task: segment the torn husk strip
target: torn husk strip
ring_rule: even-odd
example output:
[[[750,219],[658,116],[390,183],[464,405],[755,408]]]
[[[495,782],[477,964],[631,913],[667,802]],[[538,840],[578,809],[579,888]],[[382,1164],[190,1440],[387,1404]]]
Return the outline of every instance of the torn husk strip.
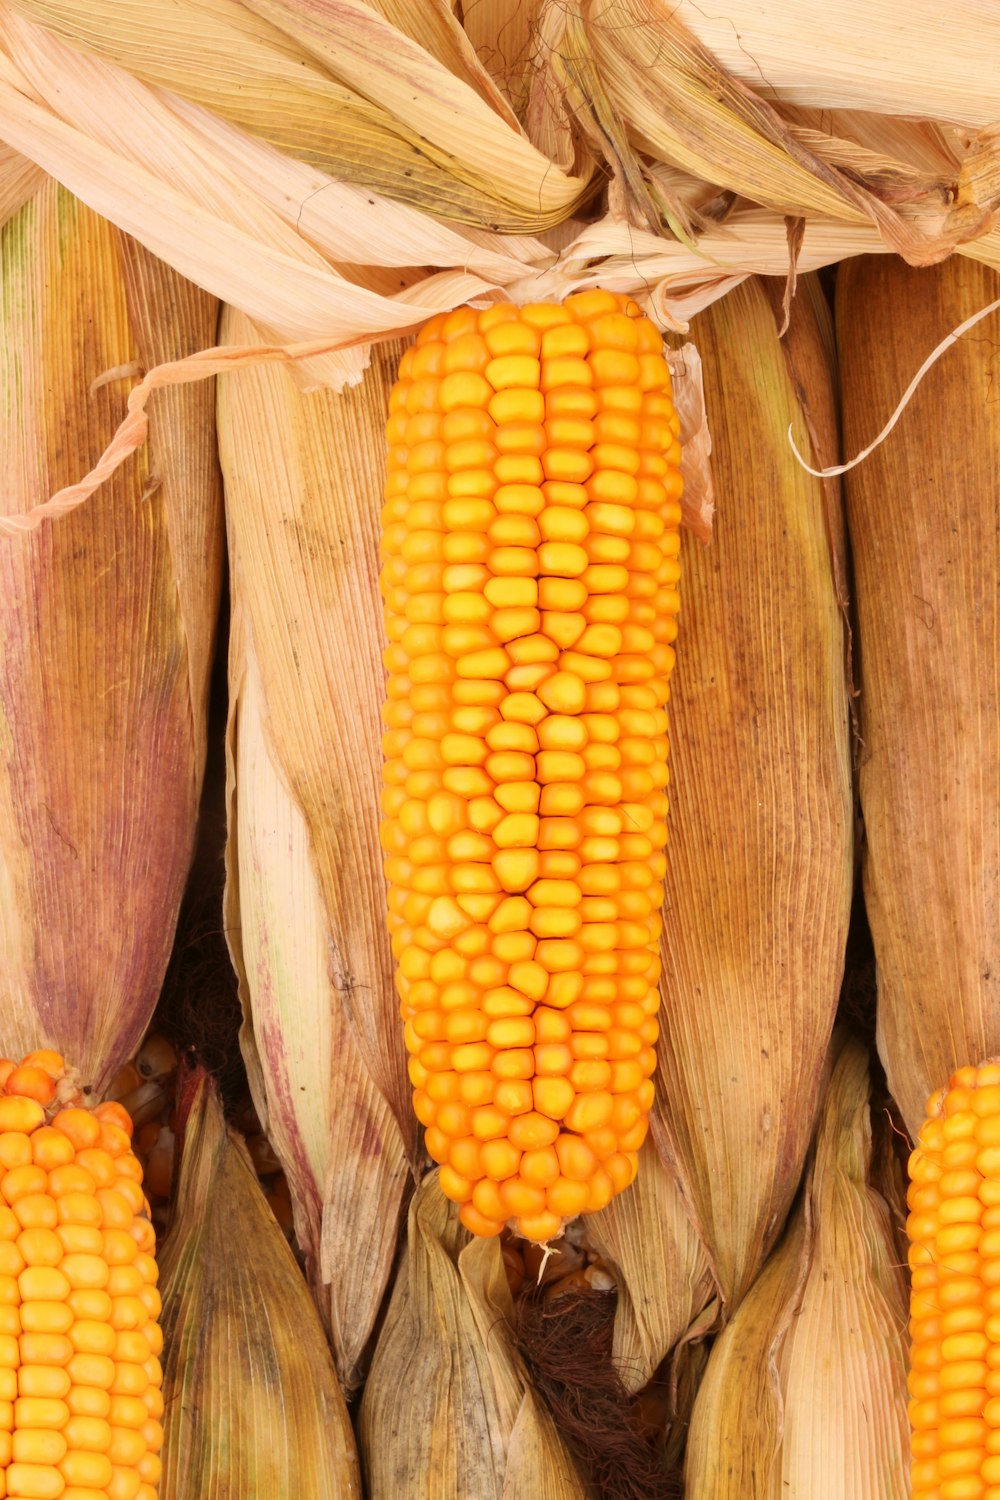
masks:
[[[914,1135],[924,1117],[926,1099],[956,1068],[1000,1051],[1000,615],[1000,532],[997,527],[997,495],[1000,490],[1000,412],[996,399],[995,343],[1000,315],[994,314],[929,370],[887,440],[845,480],[855,571],[862,682],[860,790],[866,829],[865,891],[878,969],[878,1043],[891,1091]],[[844,270],[838,290],[838,327],[844,382],[845,449],[853,453],[868,440],[919,362],[919,354],[1000,292],[997,276],[963,261],[920,272],[864,260]]]
[[[842,974],[851,893],[852,811],[843,643],[821,483],[802,472],[783,439],[789,422],[809,442],[767,300],[758,284],[749,281],[699,320],[694,332],[704,363],[718,510],[710,547],[689,549],[682,583],[683,643],[671,696],[672,795],[662,950],[664,1006],[654,1134],[675,1167],[727,1303],[738,1304],[782,1228],[812,1132],[820,1078]],[[808,316],[808,305],[797,301],[792,316]]]
[[[841,1042],[829,1085],[804,1196],[782,1242],[714,1348],[695,1406],[687,1449],[686,1500],[841,1500],[846,1495],[901,1500],[909,1493],[906,1400],[906,1278],[893,1228],[892,1210],[874,1186],[867,1053],[858,1041]]]
[[[615,1198],[603,1211],[587,1216],[583,1226],[587,1241],[610,1267],[619,1286],[613,1352],[622,1382],[631,1393],[640,1390],[714,1295],[714,1284],[704,1249],[688,1216],[671,1171],[649,1141],[640,1152],[639,1171],[630,1191]]]
[[[0,537],[0,963],[4,994],[0,1051],[16,1057],[44,1042],[74,1057],[88,1082],[100,1087],[132,1053],[150,1019],[165,970],[194,841],[206,740],[207,691],[221,574],[221,499],[214,445],[213,388],[205,384],[158,395],[150,409],[150,443],[127,461],[86,511],[31,536]],[[182,356],[215,337],[217,305],[50,181],[0,232],[0,516],[17,517],[90,464],[125,407],[121,380],[92,386],[106,370]]]
[[[351,1389],[390,1273],[416,1127],[412,1114],[384,915],[385,899],[378,835],[382,631],[376,580],[384,421],[395,350],[380,352],[363,385],[349,394],[302,396],[282,369],[256,368],[220,382],[219,431],[229,524],[233,613],[230,670],[230,741],[227,924],[246,1017],[244,1044],[258,1111],[288,1175],[311,1282],[331,1333],[341,1379]],[[223,334],[242,340],[251,332],[241,316],[228,310]]]
[[[498,1240],[472,1241],[439,1188],[436,1171],[424,1178],[410,1206],[406,1247],[371,1366],[360,1409],[359,1440],[368,1500],[548,1500],[588,1500],[588,1491],[556,1433],[551,1417],[531,1390],[513,1346],[510,1325],[512,1310]]]
[[[353,1434],[324,1334],[295,1259],[259,1187],[255,1169],[241,1141],[226,1126],[219,1100],[207,1075],[203,1075],[186,1121],[174,1220],[159,1255],[163,1298],[165,1431],[162,1495],[179,1500],[361,1500],[361,1486]]]

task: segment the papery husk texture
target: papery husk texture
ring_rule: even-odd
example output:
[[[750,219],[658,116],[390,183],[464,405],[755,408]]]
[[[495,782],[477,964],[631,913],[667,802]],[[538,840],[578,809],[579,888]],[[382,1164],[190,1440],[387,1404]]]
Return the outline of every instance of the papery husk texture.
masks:
[[[533,1392],[513,1347],[511,1301],[498,1240],[473,1240],[458,1222],[456,1211],[439,1190],[436,1171],[424,1178],[410,1206],[406,1245],[362,1399],[358,1433],[368,1500],[569,1500],[594,1500],[561,1442],[550,1415]]]
[[[843,633],[823,484],[805,473],[787,447],[789,422],[801,449],[811,451],[806,421],[778,339],[775,317],[760,285],[749,281],[699,320],[694,331],[704,363],[717,508],[712,544],[686,548],[677,670],[671,692],[671,801],[662,951],[664,1003],[653,1130],[659,1147],[674,1164],[726,1301],[732,1309],[745,1294],[780,1231],[798,1183],[818,1104],[817,1090],[842,976],[851,891],[852,811]],[[813,405],[832,404],[832,382],[816,321],[811,326]],[[795,305],[803,319],[812,316],[806,301]]]
[[[713,1350],[694,1410],[686,1462],[686,1500],[818,1500],[904,1500],[909,1493],[906,1393],[907,1282],[894,1225],[895,1205],[885,1201],[874,1182],[884,1175],[873,1161],[867,1050],[854,1039],[838,1044],[805,1193],[781,1243]]]
[[[284,369],[251,369],[220,381],[219,426],[229,525],[233,614],[230,659],[228,929],[246,1020],[242,1043],[258,1109],[288,1176],[309,1276],[332,1337],[340,1376],[349,1390],[361,1379],[361,1359],[390,1274],[416,1140],[385,919],[385,892],[378,839],[383,629],[376,580],[384,423],[394,350],[381,351],[364,384],[352,393],[301,395]],[[245,319],[229,310],[223,334],[239,341],[250,335]]]
[[[846,477],[849,521],[855,568],[861,678],[860,790],[865,824],[865,894],[878,964],[878,1047],[891,1090],[913,1135],[923,1121],[927,1097],[957,1068],[1000,1052],[1000,432],[995,358],[1000,314],[994,313],[959,341],[927,373],[888,439]],[[1000,295],[1000,277],[959,260],[920,273],[866,259],[842,270],[837,294],[846,451],[852,454],[872,438],[928,351],[965,319]]]
[[[173,1500],[362,1500],[358,1461],[350,1422],[320,1321],[292,1252],[266,1202],[244,1143],[228,1129],[212,1082],[205,1076],[196,1088],[186,1120],[174,1218],[159,1256],[164,1310],[164,1465],[161,1493]]]
[[[158,394],[150,410],[150,439],[83,510],[56,526],[0,538],[0,971],[4,976],[0,1051],[15,1057],[45,1043],[74,1058],[89,1083],[100,1087],[132,1053],[149,1022],[164,974],[193,847],[206,746],[207,694],[221,577],[221,495],[215,454],[213,389],[210,383]],[[0,230],[0,516],[19,517],[93,461],[124,411],[125,382],[145,367],[192,352],[215,338],[217,304],[50,181]]]

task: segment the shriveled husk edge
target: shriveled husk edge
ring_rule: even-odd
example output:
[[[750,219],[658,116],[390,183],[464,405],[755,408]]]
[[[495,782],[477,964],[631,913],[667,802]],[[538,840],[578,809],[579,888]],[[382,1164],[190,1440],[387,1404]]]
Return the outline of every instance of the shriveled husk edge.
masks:
[[[193,849],[206,746],[208,686],[221,581],[222,545],[221,490],[215,453],[213,386],[206,384],[160,393],[150,410],[150,444],[124,465],[90,506],[58,527],[28,537],[0,538],[0,963],[5,979],[2,1051],[17,1057],[44,1042],[73,1058],[89,1084],[101,1089],[138,1044],[156,1005]],[[124,409],[121,378],[101,381],[108,371],[133,371],[189,353],[215,337],[217,304],[48,178],[0,233],[3,365],[0,416],[6,476],[0,512],[17,519],[90,462]]]
[[[821,1075],[841,981],[851,898],[853,823],[843,624],[835,581],[839,501],[799,467],[783,437],[790,422],[801,447],[809,451],[810,435],[777,335],[775,314],[759,284],[749,281],[702,317],[695,329],[705,368],[718,511],[711,547],[685,549],[678,663],[671,690],[671,806],[662,946],[664,996],[653,1134],[658,1147],[673,1167],[730,1312],[745,1294],[782,1229],[812,1134]],[[835,435],[832,378],[814,310],[801,296],[792,307],[800,371],[812,380],[809,398],[829,443]]]
[[[323,1330],[294,1257],[260,1189],[254,1166],[239,1138],[226,1125],[219,1099],[208,1076],[202,1075],[186,1118],[173,1222],[159,1254],[163,1298],[165,1430],[162,1493],[176,1500],[345,1500],[362,1495],[354,1437]]]
[[[288,1177],[309,1279],[330,1333],[344,1390],[353,1390],[363,1377],[365,1350],[390,1274],[417,1146],[384,913],[386,901],[378,837],[383,628],[377,586],[377,538],[384,426],[394,350],[385,349],[357,392],[303,396],[283,369],[252,368],[220,381],[219,426],[230,538],[231,596],[226,923],[245,1015],[242,1043],[257,1106]],[[228,310],[223,337],[251,337],[243,316]]]
[[[794,1496],[838,1500],[846,1493],[902,1500],[909,1494],[906,1388],[907,1281],[897,1231],[901,1186],[898,1174],[886,1169],[883,1150],[873,1162],[867,1051],[859,1041],[838,1035],[831,1052],[832,1069],[804,1193],[781,1242],[712,1351],[694,1409],[687,1450],[686,1493],[688,1500],[736,1500],[750,1494],[765,1500]]]

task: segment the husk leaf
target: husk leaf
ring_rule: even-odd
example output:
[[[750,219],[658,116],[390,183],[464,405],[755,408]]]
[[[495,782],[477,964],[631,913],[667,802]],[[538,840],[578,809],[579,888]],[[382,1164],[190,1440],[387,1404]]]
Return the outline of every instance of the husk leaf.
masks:
[[[906,1400],[906,1344],[907,1290],[890,1208],[874,1186],[867,1055],[861,1042],[839,1039],[804,1197],[781,1245],[714,1348],[695,1408],[688,1442],[687,1500],[733,1500],[751,1493],[760,1500],[842,1500],[845,1496],[878,1495],[881,1500],[903,1500],[909,1493]]]
[[[19,10],[75,46],[87,48],[146,81],[202,105],[284,151],[345,181],[357,183],[441,216],[487,228],[531,231],[564,218],[587,193],[587,179],[567,177],[483,101],[481,94],[359,0],[329,0],[308,7],[255,0],[251,8],[234,0],[148,0],[138,9],[127,0],[96,0],[83,12],[74,0],[13,0]]]
[[[1000,68],[1000,16],[990,0],[959,0],[945,8],[929,0],[913,0],[903,12],[897,0],[845,0],[833,10],[822,0],[773,0],[764,8],[752,0],[729,0],[721,14],[693,0],[680,0],[668,8],[732,74],[766,97],[822,109],[868,110],[888,115],[933,117],[978,126],[990,124],[998,115],[994,81]]]
[[[866,827],[865,891],[878,969],[878,1043],[891,1090],[913,1135],[924,1118],[926,1099],[959,1066],[980,1061],[1000,1049],[1000,657],[1000,531],[997,526],[997,495],[1000,490],[1000,424],[995,389],[995,341],[1000,321],[995,313],[931,368],[885,443],[846,478],[862,659],[860,795]],[[911,377],[920,354],[1000,293],[996,275],[958,260],[924,273],[866,260],[845,269],[837,292],[846,451],[858,451]]]
[[[34,163],[0,142],[0,228],[16,214],[41,188],[46,175]]]
[[[360,389],[345,396],[301,396],[283,370],[256,369],[225,379],[219,391],[219,432],[228,510],[234,615],[230,669],[230,842],[227,863],[227,925],[246,1017],[243,1042],[259,1111],[288,1174],[311,1281],[330,1329],[341,1378],[349,1389],[359,1382],[362,1357],[391,1269],[403,1196],[416,1140],[384,914],[385,898],[378,833],[382,630],[376,579],[383,434],[393,351],[387,348]],[[239,314],[226,310],[223,336],[242,339],[250,334]]]
[[[174,1220],[159,1255],[163,1298],[165,1433],[162,1492],[176,1500],[358,1500],[362,1492],[352,1429],[322,1328],[293,1255],[261,1192],[253,1165],[241,1141],[227,1128],[214,1087],[206,1077],[199,1085],[186,1121]]]
[[[588,1492],[556,1433],[551,1419],[530,1389],[514,1349],[509,1324],[511,1305],[497,1240],[472,1242],[438,1187],[436,1170],[424,1178],[410,1205],[407,1243],[362,1399],[358,1432],[368,1500],[470,1500],[588,1500]]]
[[[700,320],[693,331],[703,358],[718,510],[711,546],[685,549],[681,635],[671,700],[672,793],[662,948],[664,1005],[653,1129],[658,1145],[676,1168],[726,1302],[735,1308],[779,1234],[796,1188],[818,1105],[817,1091],[842,975],[851,894],[852,812],[843,639],[821,482],[804,473],[786,447],[789,422],[809,450],[808,433],[776,332],[774,315],[759,285],[748,281]],[[831,372],[818,357],[817,370],[830,392]],[[808,318],[808,306],[797,300],[792,314]],[[821,335],[814,321],[810,336],[821,353]]]
[[[612,1354],[624,1385],[631,1393],[642,1389],[677,1342],[713,1298],[715,1286],[704,1249],[683,1203],[674,1177],[650,1142],[641,1152],[638,1174],[631,1188],[598,1213],[587,1216],[585,1224],[586,1241],[604,1258],[614,1274],[619,1288]]]
[[[66,1053],[92,1085],[101,1086],[134,1051],[150,1019],[165,971],[193,847],[205,753],[208,682],[221,578],[221,496],[215,456],[212,385],[160,394],[151,408],[150,442],[123,466],[92,506],[57,529],[0,538],[0,966],[4,987],[0,1051],[16,1057],[44,1043]],[[91,463],[125,408],[121,378],[92,386],[107,370],[140,368],[191,352],[215,337],[215,303],[50,181],[0,230],[0,516],[19,516]]]

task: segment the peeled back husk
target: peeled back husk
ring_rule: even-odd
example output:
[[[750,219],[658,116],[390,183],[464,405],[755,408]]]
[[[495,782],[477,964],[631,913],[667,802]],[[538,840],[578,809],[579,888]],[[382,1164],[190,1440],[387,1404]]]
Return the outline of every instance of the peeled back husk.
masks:
[[[867,1051],[859,1041],[841,1039],[834,1045],[834,1063],[805,1192],[782,1242],[713,1349],[694,1410],[687,1451],[685,1500],[844,1500],[845,1496],[903,1500],[909,1493],[906,1397],[906,1276],[894,1223],[899,1203],[883,1198],[884,1164],[873,1157]]]
[[[956,1069],[1000,1052],[1000,528],[996,517],[1000,481],[1000,409],[996,397],[996,343],[1000,314],[993,313],[930,368],[888,439],[847,476],[848,515],[854,559],[861,669],[861,799],[866,831],[865,894],[877,961],[879,1050],[893,1095],[913,1136],[923,1121],[926,1100]],[[924,355],[964,320],[1000,295],[1000,277],[960,258],[917,272],[887,259],[852,262],[841,269],[837,299],[846,451],[851,455],[868,442],[895,405]]]
[[[159,1255],[165,1336],[164,1374],[165,1390],[163,1495],[179,1500],[361,1500],[362,1493],[352,1430],[324,1333],[295,1258],[261,1191],[252,1162],[240,1139],[228,1129],[215,1088],[206,1076],[198,1083],[186,1121],[174,1220]]]
[[[222,523],[211,382],[158,394],[150,407],[150,439],[80,511],[0,540],[0,972],[4,977],[0,1051],[17,1056],[45,1043],[75,1058],[88,1084],[100,1088],[136,1048],[157,1001],[193,849],[206,746],[208,685],[221,580]],[[124,414],[128,386],[139,370],[214,342],[218,304],[49,180],[0,231],[0,518],[19,516],[87,470]]]
[[[363,384],[345,395],[302,395],[284,369],[257,367],[220,380],[219,426],[229,525],[233,616],[230,649],[229,802],[226,921],[246,1019],[242,1042],[258,1112],[286,1172],[311,1284],[329,1331],[344,1388],[353,1390],[363,1374],[363,1354],[390,1275],[415,1138],[385,919],[385,893],[378,836],[383,640],[376,579],[385,415],[395,349],[380,350]],[[242,343],[253,336],[243,315],[226,310],[223,339]]]
[[[798,296],[792,310],[798,365],[792,379],[769,301],[758,282],[748,281],[697,320],[691,331],[704,363],[717,509],[711,545],[688,548],[682,586],[681,646],[669,704],[673,756],[663,942],[663,1006],[653,1137],[676,1170],[726,1303],[736,1307],[780,1233],[797,1186],[818,1107],[818,1089],[843,970],[852,880],[852,806],[843,630],[837,595],[836,527],[827,511],[840,503],[796,463],[785,436],[790,423],[801,451],[832,424],[832,377],[815,300]],[[808,384],[808,406],[800,404],[796,388]]]
[[[425,1177],[410,1204],[407,1241],[361,1403],[358,1433],[368,1500],[544,1500],[590,1500],[590,1492],[578,1474],[546,1408],[531,1388],[513,1343],[511,1298],[498,1239],[473,1239],[459,1223],[454,1206],[441,1194],[436,1170]]]

